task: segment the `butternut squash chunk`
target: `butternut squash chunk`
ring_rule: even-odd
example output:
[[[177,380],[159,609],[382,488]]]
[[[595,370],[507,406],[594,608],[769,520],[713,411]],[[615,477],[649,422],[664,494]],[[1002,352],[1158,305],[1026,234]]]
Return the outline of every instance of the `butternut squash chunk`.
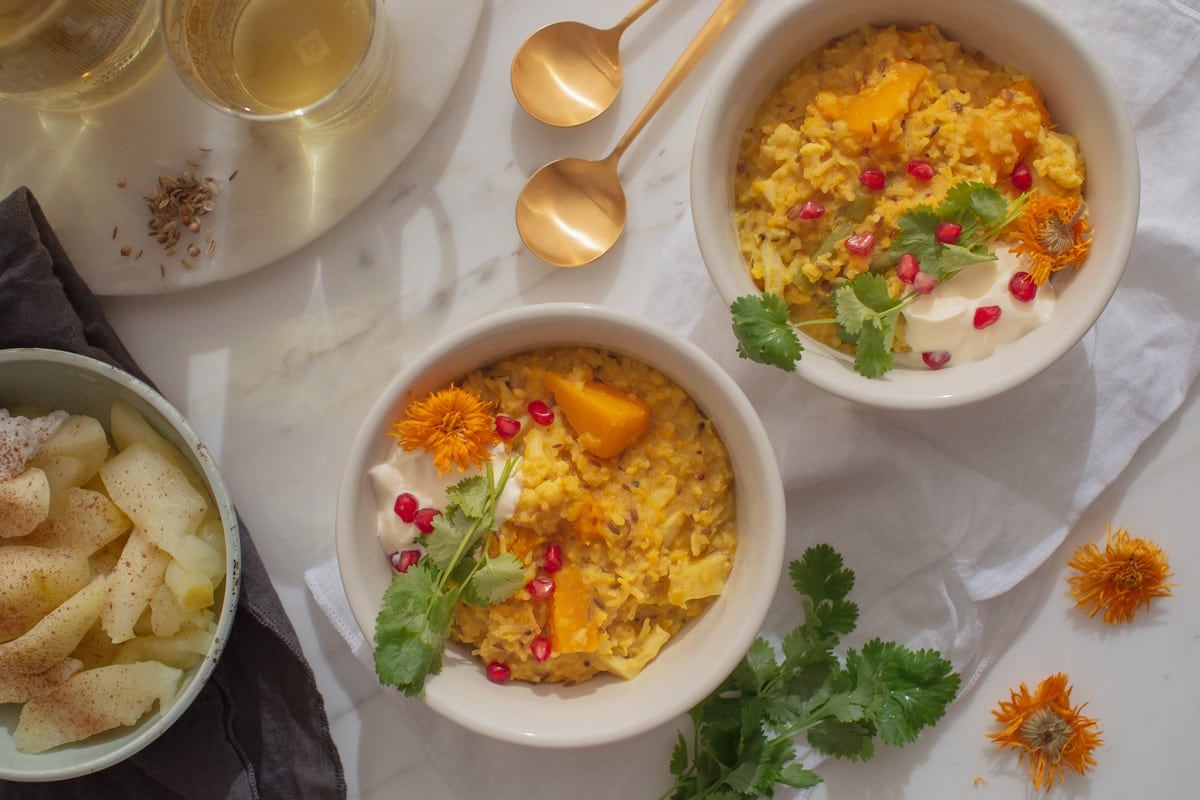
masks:
[[[896,60],[878,81],[862,88],[857,94],[846,99],[845,106],[845,118],[849,131],[857,137],[867,138],[877,135],[886,140],[888,130],[894,121],[908,111],[914,93],[928,73],[928,68],[921,64],[905,60]]]
[[[581,569],[577,565],[567,564],[554,575],[555,590],[551,598],[551,634],[554,651],[560,653],[589,653],[595,651],[599,643],[599,629],[592,619],[592,602],[583,578]]]
[[[639,397],[591,380],[579,381],[562,374],[549,372],[545,377],[545,384],[569,423],[576,432],[584,449],[600,458],[609,458],[619,454],[648,429],[650,420],[650,409],[647,403]]]

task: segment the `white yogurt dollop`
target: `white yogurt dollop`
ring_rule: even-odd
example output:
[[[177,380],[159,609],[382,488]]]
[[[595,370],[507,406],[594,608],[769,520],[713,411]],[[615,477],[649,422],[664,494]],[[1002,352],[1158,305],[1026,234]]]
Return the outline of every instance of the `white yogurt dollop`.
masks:
[[[1048,283],[1038,288],[1036,296],[1030,301],[1019,301],[1008,288],[1011,276],[1024,269],[1019,258],[1006,248],[997,248],[997,260],[968,266],[952,278],[938,285],[932,292],[917,299],[901,312],[906,319],[905,338],[912,352],[899,355],[897,360],[910,365],[923,366],[922,353],[944,351],[951,353],[947,366],[987,358],[1001,345],[1017,340],[1047,321],[1052,314],[1056,296],[1054,288]],[[1000,308],[999,319],[984,328],[975,328],[976,309],[993,306]]]
[[[395,499],[406,491],[416,497],[420,507],[444,510],[447,502],[446,489],[467,477],[484,473],[482,469],[461,473],[454,471],[439,476],[430,455],[421,450],[407,451],[399,447],[393,447],[388,459],[367,470],[378,505],[376,531],[381,548],[386,555],[406,548],[415,541],[419,533],[414,523],[403,521],[394,511]],[[496,504],[495,515],[496,524],[500,525],[514,513],[521,490],[519,465],[512,471]],[[500,444],[493,448],[493,473],[499,477],[508,455]]]

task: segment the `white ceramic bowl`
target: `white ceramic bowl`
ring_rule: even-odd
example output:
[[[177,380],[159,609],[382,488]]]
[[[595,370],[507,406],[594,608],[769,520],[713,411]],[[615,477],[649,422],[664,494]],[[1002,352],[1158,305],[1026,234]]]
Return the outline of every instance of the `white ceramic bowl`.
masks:
[[[351,448],[339,495],[336,524],[336,546],[343,585],[355,617],[367,640],[373,642],[375,619],[392,572],[374,536],[376,503],[366,472],[396,445],[386,434],[411,392],[420,397],[502,357],[546,346],[585,345],[627,354],[655,367],[679,384],[714,422],[728,450],[734,470],[739,544],[725,592],[698,618],[690,622],[639,675],[627,682],[604,675],[572,687],[511,682],[500,686],[485,680],[483,666],[464,648],[453,644],[447,649],[442,672],[426,681],[426,702],[436,711],[476,732],[512,742],[545,747],[590,746],[629,737],[671,720],[705,697],[737,665],[761,627],[781,574],[785,533],[784,502],[780,476],[769,440],[751,405],[726,373],[694,345],[655,324],[599,307],[575,304],[547,304],[522,307],[479,320],[432,346],[390,382],[368,414]]]
[[[833,39],[864,26],[937,24],[946,35],[1033,77],[1060,129],[1077,137],[1088,166],[1085,195],[1095,234],[1090,256],[1082,269],[1066,278],[1051,321],[986,359],[935,371],[898,367],[880,379],[867,379],[854,372],[852,359],[801,334],[806,349],[796,371],[806,380],[838,396],[875,406],[907,409],[948,407],[991,397],[1033,377],[1070,350],[1091,327],[1113,294],[1131,249],[1138,212],[1139,184],[1137,154],[1131,127],[1119,95],[1103,65],[1067,24],[1037,0],[788,0],[733,46],[725,59],[701,115],[693,153],[691,180],[692,210],[702,257],[719,293],[727,302],[757,290],[740,257],[733,221],[733,167],[742,129],[769,90],[801,59]]]
[[[134,726],[111,731],[39,754],[20,753],[10,737],[17,724],[19,705],[0,705],[0,779],[29,782],[57,781],[94,772],[124,760],[150,744],[181,716],[199,693],[223,650],[236,610],[239,587],[240,538],[234,509],[228,492],[209,453],[183,416],[154,389],[123,371],[93,359],[62,351],[31,348],[0,349],[0,407],[29,404],[93,416],[106,426],[112,401],[121,398],[142,414],[150,425],[180,450],[198,474],[202,475],[220,514],[225,533],[226,577],[216,610],[218,617],[215,638],[203,661],[185,674],[178,693],[169,707],[158,709]]]

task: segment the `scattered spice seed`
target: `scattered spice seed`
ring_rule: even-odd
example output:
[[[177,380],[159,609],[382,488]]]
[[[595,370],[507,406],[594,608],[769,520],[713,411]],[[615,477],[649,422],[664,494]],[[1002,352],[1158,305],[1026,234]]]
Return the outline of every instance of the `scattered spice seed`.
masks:
[[[139,249],[134,257],[134,261],[140,259],[143,254],[144,250],[143,249]]]
[[[114,226],[112,234],[112,238],[114,241],[117,237],[118,233],[118,226]]]
[[[185,259],[181,259],[180,263],[184,268],[188,270],[192,270],[194,265]]]
[[[208,180],[199,180],[189,171],[185,171],[178,177],[160,176],[152,194],[143,197],[151,214],[149,226],[154,237],[167,248],[173,247],[180,238],[180,227],[188,227],[194,223],[196,218],[212,212],[218,191],[215,182]]]
[[[216,247],[216,241],[210,241],[207,248],[207,255],[211,256],[215,253]]]
[[[189,158],[185,161],[190,167],[196,168],[199,166],[197,160]]]
[[[1103,621],[1107,624],[1131,623],[1139,607],[1149,609],[1153,598],[1171,596],[1174,584],[1165,582],[1172,576],[1167,557],[1160,547],[1152,541],[1131,537],[1125,527],[1114,531],[1110,527],[1106,529],[1106,544],[1103,552],[1091,542],[1077,549],[1067,565],[1078,573],[1067,578],[1077,607],[1088,611],[1090,618],[1104,610]]]
[[[232,182],[237,176],[239,172],[239,170],[235,169],[229,176],[227,180],[227,181]]]
[[[127,185],[127,180],[123,177],[119,177],[116,182],[117,188],[125,188]]]
[[[201,253],[201,249],[194,244],[189,244],[187,248],[187,252],[189,256],[194,257],[198,257]]]
[[[123,245],[120,250],[120,254],[124,257],[130,256],[132,252],[132,248],[128,245]]]

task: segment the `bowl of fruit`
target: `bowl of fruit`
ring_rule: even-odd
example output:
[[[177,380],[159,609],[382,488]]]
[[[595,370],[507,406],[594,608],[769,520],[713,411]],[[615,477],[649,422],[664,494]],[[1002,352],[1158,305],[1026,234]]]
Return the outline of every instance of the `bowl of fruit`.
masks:
[[[0,704],[0,778],[15,781],[56,781],[97,771],[137,753],[172,725],[194,700],[213,669],[227,639],[237,604],[240,549],[236,518],[228,492],[209,453],[183,416],[151,386],[108,364],[72,353],[34,348],[0,349]]]

